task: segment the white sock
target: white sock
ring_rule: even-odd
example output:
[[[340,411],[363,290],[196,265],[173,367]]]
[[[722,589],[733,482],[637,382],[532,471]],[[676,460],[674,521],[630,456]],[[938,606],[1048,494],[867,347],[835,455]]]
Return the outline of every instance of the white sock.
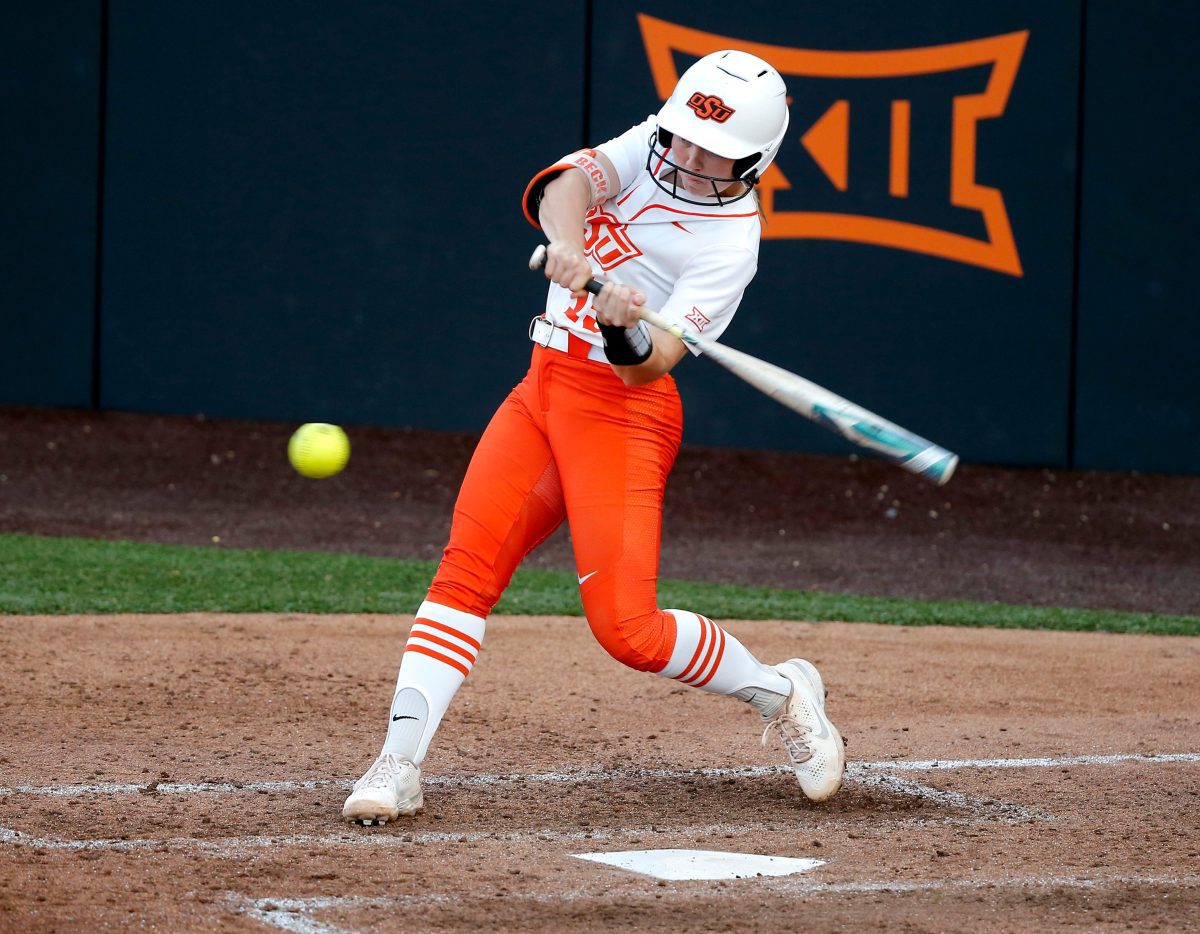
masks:
[[[760,662],[734,637],[705,617],[687,611],[667,610],[676,620],[676,640],[669,663],[658,674],[712,693],[738,697],[754,706],[765,716],[772,716],[781,709],[791,690],[791,683],[775,669]]]
[[[455,694],[473,667],[483,639],[486,624],[485,619],[425,600],[419,608],[406,645],[389,714],[388,732],[382,750],[382,754],[395,754],[419,765],[424,759],[430,742]]]

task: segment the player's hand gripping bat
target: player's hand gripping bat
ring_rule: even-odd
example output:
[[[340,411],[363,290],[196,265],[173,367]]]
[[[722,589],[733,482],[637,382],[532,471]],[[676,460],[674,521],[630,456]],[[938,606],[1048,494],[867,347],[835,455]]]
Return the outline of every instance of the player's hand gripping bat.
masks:
[[[781,404],[856,444],[882,454],[907,470],[941,486],[949,481],[958,463],[957,455],[793,373],[743,352],[691,333],[669,322],[656,311],[643,307],[640,311],[641,318],[651,325],[675,336]],[[530,270],[540,269],[546,259],[546,246],[538,245],[529,261]],[[602,282],[592,278],[584,288],[593,295],[598,294],[603,286]]]

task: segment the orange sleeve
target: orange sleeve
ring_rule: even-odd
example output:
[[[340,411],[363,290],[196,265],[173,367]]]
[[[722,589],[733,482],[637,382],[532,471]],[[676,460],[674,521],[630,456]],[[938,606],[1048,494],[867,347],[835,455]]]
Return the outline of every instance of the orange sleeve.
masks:
[[[541,231],[541,227],[538,217],[539,206],[544,189],[551,181],[563,172],[572,167],[570,163],[559,162],[537,173],[528,184],[523,195],[522,206],[525,218],[536,228]]]

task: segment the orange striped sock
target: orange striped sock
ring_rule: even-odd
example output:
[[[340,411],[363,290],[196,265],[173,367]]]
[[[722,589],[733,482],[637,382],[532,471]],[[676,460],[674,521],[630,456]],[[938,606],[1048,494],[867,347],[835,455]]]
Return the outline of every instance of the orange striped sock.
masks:
[[[472,669],[481,646],[486,624],[485,619],[426,600],[418,610],[405,649],[390,710],[387,736],[381,752],[398,755],[419,764],[424,759],[430,742],[455,694]]]
[[[785,700],[791,689],[791,683],[773,668],[760,662],[733,636],[706,617],[683,610],[666,610],[674,617],[676,624],[676,639],[669,662],[658,674],[712,693],[727,695],[739,694],[749,688],[761,695],[772,695]]]

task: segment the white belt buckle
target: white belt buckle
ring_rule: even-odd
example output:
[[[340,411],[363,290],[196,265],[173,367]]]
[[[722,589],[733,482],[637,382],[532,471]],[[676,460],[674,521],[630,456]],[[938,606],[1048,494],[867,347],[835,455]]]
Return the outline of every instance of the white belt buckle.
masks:
[[[544,348],[548,348],[554,335],[554,328],[546,318],[542,316],[535,316],[530,323],[528,335],[531,341]]]
[[[569,352],[569,333],[566,329],[555,326],[544,317],[538,316],[531,321],[529,332],[530,339],[536,344],[544,348],[565,352]]]

